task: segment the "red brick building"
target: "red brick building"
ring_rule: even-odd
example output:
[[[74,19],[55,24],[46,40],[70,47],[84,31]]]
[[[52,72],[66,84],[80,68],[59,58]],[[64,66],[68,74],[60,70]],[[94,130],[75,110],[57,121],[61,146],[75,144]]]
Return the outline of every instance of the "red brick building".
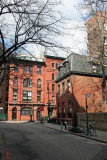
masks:
[[[107,112],[107,82],[105,88],[106,101],[103,101],[102,98],[102,73],[101,66],[96,65],[96,66],[89,62],[90,57],[76,54],[72,54],[69,56],[59,65],[56,79],[57,87],[57,114],[58,120],[62,120],[71,121],[71,119],[74,115],[75,113],[84,112],[86,111],[86,98],[87,94],[90,95],[90,98],[87,98],[88,110],[88,112],[99,112],[104,111],[102,112]],[[107,77],[107,69],[106,67],[105,71],[106,79]]]
[[[20,121],[26,120],[30,120],[32,116],[32,120],[36,120],[41,117],[41,115],[45,117],[46,116],[48,115],[48,108],[47,110],[48,104],[48,100],[51,104],[50,105],[50,117],[55,116],[56,112],[56,86],[55,81],[57,70],[58,65],[64,60],[64,58],[46,55],[43,59],[37,59],[30,57],[18,57],[11,63],[10,67],[15,68],[10,72],[9,81],[8,104],[8,120],[12,120],[15,119]],[[43,111],[40,110],[44,109],[43,110]]]

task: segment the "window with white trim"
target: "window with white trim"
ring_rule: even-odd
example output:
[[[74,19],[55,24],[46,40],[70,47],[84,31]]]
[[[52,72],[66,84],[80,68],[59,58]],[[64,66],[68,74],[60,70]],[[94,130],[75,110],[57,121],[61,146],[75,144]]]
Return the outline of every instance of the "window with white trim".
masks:
[[[32,99],[32,91],[23,91],[23,101],[31,101]]]
[[[18,91],[17,90],[13,90],[13,100],[16,101],[17,99],[17,95]]]

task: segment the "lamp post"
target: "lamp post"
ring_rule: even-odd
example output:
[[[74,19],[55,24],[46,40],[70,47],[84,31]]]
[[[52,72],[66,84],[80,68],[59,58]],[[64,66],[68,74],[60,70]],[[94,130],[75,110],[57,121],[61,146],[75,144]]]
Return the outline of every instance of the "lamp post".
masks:
[[[48,96],[48,119],[50,119],[50,108],[49,95],[49,83],[47,84]]]
[[[86,122],[87,132],[88,130],[88,110],[87,112],[88,107],[87,102],[87,98],[90,98],[91,96],[91,94],[87,94],[85,95],[86,101]]]

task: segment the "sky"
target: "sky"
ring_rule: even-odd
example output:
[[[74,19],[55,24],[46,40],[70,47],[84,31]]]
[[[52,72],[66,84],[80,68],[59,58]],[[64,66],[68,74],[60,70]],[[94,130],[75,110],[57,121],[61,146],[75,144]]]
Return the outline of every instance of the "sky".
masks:
[[[69,35],[70,36],[65,36],[61,37],[61,40],[63,44],[67,47],[70,47],[71,51],[76,53],[79,54],[86,54],[87,46],[86,41],[87,37],[85,25],[84,26],[85,22],[85,21],[81,19],[81,15],[78,5],[82,0],[63,0],[62,6],[59,9],[61,10],[62,14],[68,18],[70,18],[70,20],[68,24],[67,24],[70,29],[68,33]],[[27,49],[33,54],[35,54],[35,51],[38,58],[43,52],[43,48],[40,47],[36,48],[35,45],[32,45],[32,49],[28,44]],[[65,57],[66,56],[67,56],[71,53],[67,52],[69,53],[63,53]]]

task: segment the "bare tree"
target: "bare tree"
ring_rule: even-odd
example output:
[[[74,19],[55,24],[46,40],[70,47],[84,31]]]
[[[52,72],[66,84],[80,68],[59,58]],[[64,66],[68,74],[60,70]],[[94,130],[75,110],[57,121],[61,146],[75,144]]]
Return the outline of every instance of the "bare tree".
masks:
[[[49,48],[56,48],[56,47],[60,48],[64,48],[62,45],[57,42],[57,37],[63,33],[64,34],[65,27],[64,29],[64,27],[65,19],[58,10],[57,7],[62,3],[58,0],[1,0],[0,5],[0,40],[3,46],[2,48],[2,52],[0,54],[0,65],[7,62],[8,57],[13,53],[16,53],[17,50],[21,48],[25,49],[26,44],[33,43],[37,45],[40,45]]]
[[[57,48],[64,49],[68,49],[58,43],[58,36],[64,35],[66,28],[64,24],[66,24],[67,20],[65,17],[63,17],[58,8],[61,4],[62,3],[58,0],[1,0],[0,3],[0,74],[0,84],[2,83],[9,67],[8,65],[11,60],[11,56],[15,56],[19,50],[23,50],[23,52],[28,52],[26,49],[26,45],[29,44],[35,44],[35,46],[42,46],[53,51]]]

